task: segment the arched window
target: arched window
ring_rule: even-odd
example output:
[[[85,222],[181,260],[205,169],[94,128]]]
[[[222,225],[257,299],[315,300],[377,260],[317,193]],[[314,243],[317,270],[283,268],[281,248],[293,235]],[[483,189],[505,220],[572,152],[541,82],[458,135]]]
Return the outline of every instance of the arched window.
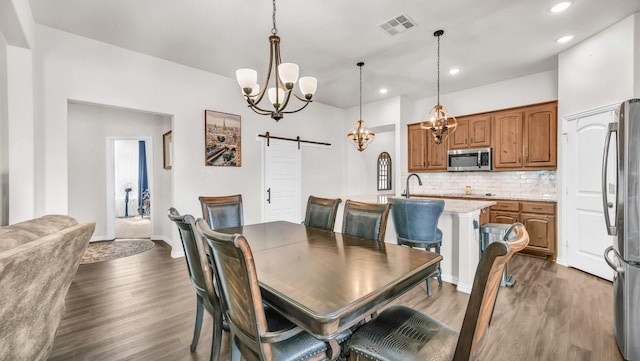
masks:
[[[386,152],[382,152],[379,156],[377,162],[377,190],[392,190],[392,163],[390,155]]]

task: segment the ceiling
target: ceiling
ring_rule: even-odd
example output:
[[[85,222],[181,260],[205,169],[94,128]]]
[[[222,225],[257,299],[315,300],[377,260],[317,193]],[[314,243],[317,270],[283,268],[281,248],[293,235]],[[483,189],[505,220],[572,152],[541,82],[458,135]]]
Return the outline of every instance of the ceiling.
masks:
[[[435,30],[444,29],[445,33],[441,38],[441,94],[558,68],[557,54],[632,14],[640,11],[640,0],[573,0],[573,5],[563,13],[553,14],[549,10],[558,0],[450,0],[446,1],[424,0],[368,1],[362,0],[278,0],[276,18],[281,44],[283,62],[299,63],[301,76],[310,75],[318,77],[318,90],[314,99],[318,102],[342,108],[357,106],[359,99],[359,76],[357,62],[363,60],[363,103],[401,94],[413,100],[436,95],[437,40],[433,35]],[[272,27],[272,2],[267,0],[29,0],[36,23],[232,78],[238,68],[249,67],[257,70],[259,79],[263,79],[268,65],[268,40]],[[377,26],[403,13],[417,24],[411,30],[391,36]],[[569,43],[559,44],[555,40],[567,34],[576,36]],[[454,65],[462,70],[455,77],[447,73]],[[384,96],[377,91],[383,86],[389,90]]]

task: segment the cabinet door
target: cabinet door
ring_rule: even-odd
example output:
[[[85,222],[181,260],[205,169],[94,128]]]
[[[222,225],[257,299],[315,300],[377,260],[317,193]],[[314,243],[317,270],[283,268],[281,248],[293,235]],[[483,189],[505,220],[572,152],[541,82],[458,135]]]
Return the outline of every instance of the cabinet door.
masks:
[[[494,155],[494,168],[502,170],[521,168],[523,164],[522,159],[522,135],[523,113],[519,111],[507,111],[505,112],[499,112],[495,113],[493,123]]]
[[[427,160],[427,131],[421,128],[420,123],[416,124],[412,124],[408,125],[408,168],[409,172],[416,171],[422,171],[426,170]]]
[[[457,121],[458,124],[454,133],[450,135],[448,139],[449,143],[449,149],[463,149],[469,147],[469,133],[469,119],[465,117],[466,118],[458,118]]]
[[[491,147],[491,115],[488,114],[472,116],[468,121],[469,141],[469,148]]]
[[[529,107],[524,110],[523,150],[525,167],[557,167],[557,120],[556,103]]]
[[[427,134],[427,170],[439,170],[446,171],[447,167],[446,158],[447,160],[447,142],[443,142],[440,144],[435,143],[431,134]]]
[[[485,208],[481,209],[479,217],[479,225],[481,226],[485,224],[490,223],[490,207]]]
[[[529,234],[530,242],[525,250],[539,252],[555,256],[556,247],[555,216],[550,215],[522,213],[520,218],[526,229]]]
[[[491,223],[512,224],[518,222],[519,217],[519,213],[516,212],[498,211],[492,209],[490,212],[490,217]]]

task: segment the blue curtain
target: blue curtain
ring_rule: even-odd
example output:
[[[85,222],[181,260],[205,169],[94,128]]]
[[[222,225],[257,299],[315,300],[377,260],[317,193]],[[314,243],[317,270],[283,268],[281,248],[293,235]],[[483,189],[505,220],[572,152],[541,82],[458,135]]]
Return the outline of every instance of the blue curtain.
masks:
[[[138,206],[142,207],[144,200],[149,198],[149,196],[147,170],[146,152],[145,141],[139,141],[139,161],[138,194]],[[141,215],[145,215],[145,211],[141,211]],[[144,208],[139,209],[144,210]]]

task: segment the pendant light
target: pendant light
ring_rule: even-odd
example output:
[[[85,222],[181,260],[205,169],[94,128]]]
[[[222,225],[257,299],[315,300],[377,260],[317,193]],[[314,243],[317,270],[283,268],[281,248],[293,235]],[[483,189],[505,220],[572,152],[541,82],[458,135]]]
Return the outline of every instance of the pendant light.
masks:
[[[257,71],[253,69],[237,69],[236,74],[237,81],[250,108],[255,112],[262,115],[269,115],[276,121],[282,119],[284,114],[295,113],[307,107],[316,91],[317,87],[317,79],[313,77],[303,77],[299,79],[299,87],[302,97],[292,92],[299,75],[299,68],[297,64],[291,63],[281,63],[280,46],[280,39],[276,25],[276,2],[273,0],[273,27],[269,38],[270,46],[270,54],[268,72],[264,85],[260,87],[257,82]],[[295,110],[285,110],[292,95],[303,103],[302,107]],[[258,106],[266,93],[272,106],[271,110]],[[269,83],[272,78],[274,72],[272,87]]]
[[[360,85],[359,114],[360,116],[358,121],[356,127],[350,130],[347,136],[353,143],[357,150],[361,152],[374,140],[375,134],[364,128],[364,122],[362,119],[362,67],[364,66],[364,62],[358,62],[357,65],[360,70]]]
[[[437,38],[437,103],[428,115],[428,120],[422,121],[421,126],[423,129],[427,129],[431,131],[433,138],[435,144],[441,144],[450,135],[456,130],[457,122],[454,116],[450,114],[448,110],[444,106],[440,104],[440,100],[439,96],[440,90],[440,37],[444,34],[444,30],[438,30],[433,33]]]

